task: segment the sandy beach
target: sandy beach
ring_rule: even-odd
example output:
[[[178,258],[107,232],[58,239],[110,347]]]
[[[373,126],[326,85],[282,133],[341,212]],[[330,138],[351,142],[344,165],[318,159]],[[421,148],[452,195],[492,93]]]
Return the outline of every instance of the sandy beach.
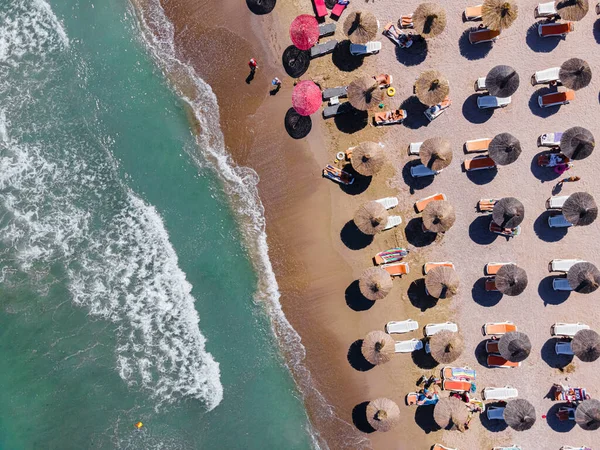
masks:
[[[593,8],[565,39],[540,39],[534,27],[535,0],[520,1],[518,19],[493,46],[471,46],[465,31],[478,23],[463,23],[462,13],[468,2],[444,3],[448,19],[444,33],[428,41],[426,53],[405,52],[381,35],[382,51],[350,66],[333,54],[312,61],[302,80],[315,80],[323,87],[343,86],[359,76],[386,73],[394,75],[395,98],[386,100],[387,106],[407,108],[409,116],[404,124],[385,128],[349,126],[342,116],[324,121],[319,113],[312,116],[312,133],[300,142],[287,136],[282,121],[290,106],[293,81],[282,69],[281,54],[290,43],[288,29],[295,14],[314,14],[310,0],[280,1],[270,15],[254,16],[243,2],[192,2],[181,0],[163,1],[163,8],[174,24],[178,49],[213,89],[219,101],[221,122],[226,142],[237,165],[252,167],[260,176],[259,191],[265,210],[270,252],[282,296],[283,311],[302,338],[310,377],[301,369],[290,367],[302,390],[312,423],[329,448],[426,449],[436,442],[463,449],[483,449],[515,443],[526,449],[558,449],[562,445],[592,445],[600,434],[553,422],[554,403],[545,397],[553,384],[567,380],[570,385],[587,387],[593,398],[599,377],[596,363],[583,363],[576,359],[566,372],[558,370],[549,329],[554,322],[581,322],[600,329],[600,313],[593,306],[596,295],[553,293],[547,265],[552,258],[580,258],[600,265],[599,223],[566,231],[549,229],[544,204],[559,176],[537,166],[537,137],[544,132],[561,132],[572,126],[584,126],[600,137],[598,93],[600,86],[600,33]],[[466,433],[437,429],[431,419],[431,409],[404,406],[404,398],[421,374],[439,373],[440,367],[422,367],[419,356],[399,355],[383,366],[371,368],[360,364],[359,342],[370,330],[382,330],[389,320],[415,319],[422,325],[449,320],[457,323],[467,349],[454,365],[477,368],[478,387],[511,385],[536,407],[537,422],[530,431],[519,432],[475,419]],[[384,143],[389,164],[369,182],[349,191],[321,177],[322,166],[333,162],[336,153],[366,140]],[[537,96],[548,89],[528,82],[534,71],[558,66],[570,57],[580,57],[590,63],[594,76],[591,85],[579,91],[570,105],[542,110],[537,104]],[[518,369],[490,369],[481,364],[481,326],[486,322],[511,320],[530,337],[534,349]],[[387,298],[373,304],[365,303],[357,294],[357,279],[376,253],[396,245],[408,248],[411,273],[395,283]],[[461,169],[464,141],[492,136],[508,131],[519,139],[524,150],[517,162],[498,170],[466,175]],[[520,76],[520,87],[507,108],[492,113],[478,110],[472,84],[499,63],[513,66]],[[351,223],[354,212],[362,202],[395,195],[401,202],[394,213],[403,216],[403,226],[376,236],[372,241],[356,239]],[[515,196],[526,206],[521,235],[508,241],[487,231],[489,220],[475,211],[479,198]],[[438,192],[445,193],[456,210],[457,222],[448,233],[426,243],[413,231],[420,221],[412,206],[416,200]],[[451,141],[454,162],[437,177],[415,183],[409,172],[413,160],[407,156],[408,144],[439,136]],[[422,115],[425,107],[411,99],[414,79],[425,69],[438,69],[450,80],[452,106],[431,124]],[[461,281],[459,292],[451,301],[430,302],[419,294],[422,264],[427,261],[453,261]],[[527,271],[529,284],[524,293],[514,298],[484,292],[482,279],[484,264],[493,261],[513,261]],[[380,397],[389,397],[400,406],[403,425],[387,433],[363,433],[355,427],[365,402]],[[349,11],[361,8],[374,12],[382,26],[417,8],[418,1],[377,0],[369,3],[352,2]],[[600,199],[594,176],[600,168],[596,153],[567,172],[583,180],[563,185],[562,195],[585,190]],[[258,59],[259,69],[251,83],[247,83],[249,57]],[[269,95],[270,81],[276,75],[284,82],[277,95]],[[345,40],[341,26],[348,12],[340,19],[335,38]],[[422,338],[422,330],[395,339]]]

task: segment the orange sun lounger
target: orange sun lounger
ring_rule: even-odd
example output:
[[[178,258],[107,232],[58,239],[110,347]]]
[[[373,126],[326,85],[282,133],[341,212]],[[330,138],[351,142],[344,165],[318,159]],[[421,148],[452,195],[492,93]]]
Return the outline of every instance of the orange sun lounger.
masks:
[[[574,26],[572,22],[568,22],[564,23],[554,23],[542,24],[538,25],[538,32],[541,37],[556,36],[564,36],[570,32],[574,31]]]
[[[517,331],[517,327],[511,322],[504,322],[502,323],[487,323],[483,325],[482,331],[483,335],[501,335],[505,334],[509,332]]]
[[[478,29],[474,30],[469,33],[469,40],[471,44],[475,44],[494,41],[497,39],[500,34],[500,31],[492,30],[484,28],[485,29]]]
[[[499,347],[498,340],[488,340],[486,343],[486,352],[488,353],[492,353],[497,354],[499,351]]]
[[[424,264],[423,268],[423,272],[425,275],[431,270],[436,267],[448,267],[452,269],[455,269],[454,264],[451,262],[445,261],[447,262],[428,262]]]
[[[469,392],[471,388],[471,382],[462,380],[444,379],[442,383],[442,389],[447,390],[459,392]]]
[[[503,358],[499,355],[494,354],[490,354],[487,358],[487,363],[488,367],[512,368],[519,367],[521,363],[517,362],[517,363],[509,361]]]
[[[425,198],[424,198],[420,200],[415,203],[415,208],[417,212],[421,212],[424,210],[428,203],[433,202],[431,201],[447,200],[447,198],[445,194],[441,193],[438,193]]]
[[[496,275],[499,269],[503,266],[509,264],[513,264],[511,263],[505,263],[489,262],[491,263],[487,263],[484,269],[485,274],[489,276],[491,276]]]
[[[498,291],[497,286],[496,288],[495,278],[487,278],[485,282],[485,290],[488,291]]]
[[[468,153],[483,152],[488,150],[490,143],[492,139],[488,138],[482,138],[480,139],[472,140],[465,142],[465,152]]]
[[[401,276],[409,273],[410,269],[408,263],[404,262],[393,263],[386,264],[379,266],[388,272],[390,276]]]
[[[488,156],[479,156],[481,157],[476,157],[472,159],[466,160],[463,163],[465,171],[470,171],[488,169],[492,169],[496,167],[495,162]]]
[[[489,212],[493,211],[494,206],[497,201],[497,199],[481,199],[478,203],[478,208],[479,212]]]
[[[539,102],[540,107],[544,107],[558,105],[566,104],[575,98],[575,94],[573,90],[568,90],[564,92],[559,92],[547,94],[539,96]]]

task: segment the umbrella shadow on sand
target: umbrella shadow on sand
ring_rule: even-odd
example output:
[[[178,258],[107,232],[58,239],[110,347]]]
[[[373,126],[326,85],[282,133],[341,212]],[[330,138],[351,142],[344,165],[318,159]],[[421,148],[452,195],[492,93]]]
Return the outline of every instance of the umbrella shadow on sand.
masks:
[[[352,419],[353,423],[358,430],[365,433],[369,434],[374,432],[375,430],[368,422],[366,413],[369,402],[367,401],[355,406],[352,411]]]
[[[430,354],[425,351],[425,340],[424,340],[422,349],[411,353],[411,357],[415,365],[420,368],[425,370],[429,370],[433,369],[439,365],[439,364]]]
[[[413,177],[411,173],[411,168],[421,165],[422,163],[420,159],[413,159],[406,163],[402,170],[402,175],[404,183],[409,187],[411,194],[414,194],[416,190],[421,190],[427,187],[432,184],[435,178],[435,175],[424,177]]]
[[[548,425],[553,431],[561,433],[565,433],[571,431],[575,427],[576,423],[574,420],[570,420],[560,421],[557,416],[558,411],[562,407],[574,407],[566,403],[557,403],[550,408],[546,414],[546,420]]]
[[[536,154],[533,158],[531,162],[530,168],[533,175],[539,180],[543,182],[547,182],[555,180],[562,175],[554,171],[553,168],[545,167],[538,165],[538,160],[539,156],[551,153],[547,150],[543,150]]]
[[[490,339],[485,339],[479,343],[476,348],[474,352],[474,356],[475,356],[477,361],[481,366],[486,367],[487,367],[487,356],[488,354],[486,348],[486,342]]]
[[[355,370],[363,372],[368,371],[376,366],[372,364],[367,360],[364,357],[361,350],[363,342],[363,339],[360,339],[353,342],[349,348],[347,356],[348,361],[352,368],[356,369]]]
[[[479,109],[477,103],[477,99],[482,95],[479,93],[474,93],[468,97],[464,102],[462,108],[462,113],[466,120],[474,124],[481,124],[486,122],[492,117],[494,113],[494,109]]]
[[[529,47],[535,52],[546,53],[550,52],[556,48],[561,41],[563,41],[563,38],[554,37],[546,38],[539,36],[538,29],[539,24],[549,23],[545,21],[540,21],[533,24],[527,31],[526,38],[526,42]]]
[[[493,307],[499,303],[503,296],[499,291],[485,291],[485,284],[487,277],[482,277],[475,282],[472,289],[472,297],[475,302],[480,305],[486,307]]]
[[[376,303],[368,299],[361,293],[359,286],[359,281],[355,280],[346,288],[345,295],[346,304],[354,311],[364,311],[370,309]]]
[[[472,241],[480,245],[489,245],[497,239],[498,235],[489,231],[489,228],[491,220],[491,215],[481,215],[472,221],[469,227],[469,236]]]
[[[417,129],[429,125],[429,121],[425,115],[424,112],[428,109],[427,106],[420,102],[417,97],[413,95],[404,100],[400,106],[400,109],[406,110],[407,116],[402,123],[406,128],[413,129]]]
[[[423,277],[412,282],[408,289],[407,294],[412,305],[418,309],[423,312],[427,310],[436,306],[439,300],[433,297],[428,294],[425,288],[425,280]]]
[[[488,419],[486,412],[479,415],[482,426],[491,432],[502,432],[508,428],[508,424],[503,420],[492,420]],[[486,404],[486,409],[490,407],[502,407],[506,406],[505,402],[494,402],[492,403]]]
[[[405,228],[405,232],[406,240],[412,245],[416,247],[422,247],[427,246],[433,243],[437,239],[437,234],[423,230],[423,221],[421,217],[411,219]]]
[[[347,164],[341,169],[350,174],[354,177],[354,182],[349,185],[339,184],[340,189],[345,193],[349,195],[357,195],[363,193],[369,186],[372,180],[372,176],[365,176],[360,174],[355,170],[351,164]]]
[[[441,430],[441,429],[436,423],[433,416],[435,405],[423,405],[417,407],[415,413],[415,423],[427,434]]]
[[[469,34],[473,29],[468,29],[464,31],[459,40],[459,49],[462,56],[469,60],[475,60],[484,58],[491,50],[494,44],[490,43],[483,43],[475,45],[471,44],[469,40]]]
[[[413,44],[408,48],[401,48],[396,45],[395,53],[397,61],[406,66],[412,66],[420,64],[426,59],[428,52],[428,44],[425,39],[418,35],[412,35]]]
[[[477,185],[482,185],[490,183],[497,176],[498,170],[495,166],[494,168],[482,170],[470,171],[465,171],[467,178],[473,183]]]
[[[550,211],[545,211],[534,221],[534,230],[538,238],[546,242],[555,242],[559,241],[565,237],[568,232],[569,227],[557,227],[553,228],[549,226],[548,219],[551,215]]]
[[[555,291],[552,284],[555,277],[557,276],[548,276],[541,280],[538,286],[538,294],[544,302],[544,306],[551,305],[558,305],[562,303],[567,300],[570,295],[570,291]]]
[[[600,44],[600,19],[598,19],[594,22],[593,29],[593,34],[595,39],[598,44]]]
[[[542,108],[539,104],[539,96],[557,92],[557,88],[546,87],[542,87],[534,92],[530,98],[529,103],[529,108],[533,114],[539,117],[545,118],[555,114],[561,109],[561,105]]]
[[[541,349],[541,356],[542,360],[546,362],[549,367],[560,370],[563,369],[573,361],[574,355],[557,355],[555,349],[556,343],[562,340],[558,338],[551,338],[545,342]]]
[[[342,114],[339,114],[334,117],[334,122],[339,131],[348,134],[352,134],[357,132],[365,128],[368,124],[368,118],[369,116],[367,111],[362,111],[352,108],[349,111]]]
[[[364,249],[373,242],[374,236],[365,234],[360,231],[352,219],[344,225],[339,236],[346,247],[352,250],[357,250]]]
[[[340,70],[344,72],[350,72],[355,70],[361,67],[364,61],[364,56],[355,56],[350,53],[350,49],[351,41],[347,39],[338,43],[334,50],[332,54],[332,61],[335,66]]]

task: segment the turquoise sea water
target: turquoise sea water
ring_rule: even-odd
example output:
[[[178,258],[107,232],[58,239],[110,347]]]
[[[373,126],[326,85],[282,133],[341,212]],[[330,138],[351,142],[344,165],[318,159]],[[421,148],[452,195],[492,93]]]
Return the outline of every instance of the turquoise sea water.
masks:
[[[215,160],[225,163],[191,134],[183,103],[168,85],[141,33],[131,7],[125,0],[12,0],[0,2],[0,269],[0,449],[84,449],[93,448],[170,449],[231,448],[304,449],[312,446],[307,418],[300,396],[280,355],[270,324],[298,345],[279,312],[270,275],[265,278],[244,246],[261,227],[249,219],[260,215],[260,211],[235,209],[256,205],[243,199],[244,190],[238,186],[234,208],[229,205],[234,189],[214,174]],[[231,176],[251,180],[253,174],[240,169]],[[133,427],[138,420],[145,424],[140,431]]]

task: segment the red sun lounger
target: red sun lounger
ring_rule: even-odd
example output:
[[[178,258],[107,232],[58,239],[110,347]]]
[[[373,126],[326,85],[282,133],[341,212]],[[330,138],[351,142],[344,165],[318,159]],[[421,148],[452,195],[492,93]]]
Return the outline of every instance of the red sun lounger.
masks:
[[[313,0],[314,5],[317,17],[323,17],[327,16],[328,12],[325,4],[325,0]]]

